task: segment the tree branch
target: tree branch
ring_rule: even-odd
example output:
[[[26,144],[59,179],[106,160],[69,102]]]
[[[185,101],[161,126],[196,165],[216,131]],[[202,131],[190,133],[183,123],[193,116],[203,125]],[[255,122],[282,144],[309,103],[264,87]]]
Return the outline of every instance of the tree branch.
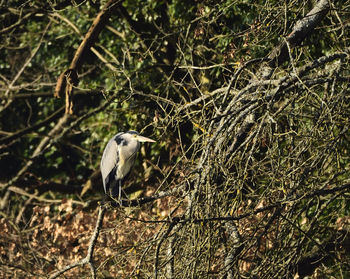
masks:
[[[320,0],[308,14],[302,19],[297,22],[294,26],[292,32],[288,35],[286,39],[292,48],[301,44],[301,42],[311,34],[321,21],[325,17],[329,10],[329,0]],[[263,74],[264,79],[268,78],[272,73],[272,68],[278,67],[280,65],[288,59],[288,51],[287,44],[284,40],[282,43],[273,50],[269,56],[268,68],[262,68]]]
[[[64,111],[64,107],[62,107],[60,108],[45,119],[44,120],[33,125],[29,127],[23,129],[19,131],[15,132],[8,136],[1,138],[0,139],[0,144],[5,144],[22,136],[35,130],[39,129],[39,128],[48,124],[58,118],[63,111]],[[0,149],[8,147],[6,146],[0,146]]]
[[[81,260],[66,266],[49,277],[50,279],[54,279],[61,275],[62,274],[73,268],[87,264],[89,265],[91,272],[91,278],[95,279],[96,277],[96,271],[95,267],[93,263],[93,255],[97,240],[102,227],[103,221],[104,216],[106,209],[104,206],[100,206],[98,215],[94,231],[90,239],[90,242],[88,247],[88,251],[86,257]]]

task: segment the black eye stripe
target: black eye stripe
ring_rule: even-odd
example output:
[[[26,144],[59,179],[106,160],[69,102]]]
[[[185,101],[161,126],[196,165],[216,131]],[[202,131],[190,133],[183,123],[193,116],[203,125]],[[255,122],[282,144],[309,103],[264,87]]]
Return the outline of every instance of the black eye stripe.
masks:
[[[123,138],[119,137],[121,136],[116,136],[118,137],[115,137],[115,140],[118,145],[119,145],[123,142]],[[124,142],[123,144],[125,145]]]
[[[116,136],[114,139],[117,144],[117,145],[121,145],[125,146],[128,145],[128,141],[124,138],[120,136]]]

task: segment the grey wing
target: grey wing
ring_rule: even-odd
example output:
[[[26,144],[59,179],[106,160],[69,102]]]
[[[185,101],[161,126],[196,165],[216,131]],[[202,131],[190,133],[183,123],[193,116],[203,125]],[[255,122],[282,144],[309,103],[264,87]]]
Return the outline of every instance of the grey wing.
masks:
[[[109,194],[109,189],[111,185],[111,184],[115,178],[115,175],[117,167],[119,160],[118,146],[115,140],[114,136],[108,143],[103,153],[100,165],[100,167],[102,175],[104,190],[106,194]]]

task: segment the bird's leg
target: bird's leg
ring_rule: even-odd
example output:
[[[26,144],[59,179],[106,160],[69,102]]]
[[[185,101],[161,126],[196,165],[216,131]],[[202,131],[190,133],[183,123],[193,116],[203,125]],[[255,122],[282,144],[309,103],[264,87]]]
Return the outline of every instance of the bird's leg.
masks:
[[[120,179],[119,182],[119,201],[121,201],[121,185],[122,187],[121,183],[122,184]]]

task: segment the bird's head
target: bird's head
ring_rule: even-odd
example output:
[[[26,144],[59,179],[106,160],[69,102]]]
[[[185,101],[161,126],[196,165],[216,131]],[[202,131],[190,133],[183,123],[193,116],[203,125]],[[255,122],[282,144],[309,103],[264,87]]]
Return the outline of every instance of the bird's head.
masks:
[[[139,142],[156,142],[156,141],[146,137],[140,135],[138,132],[134,131],[129,131],[123,134],[125,135],[125,136],[130,138],[131,139],[137,140]]]

